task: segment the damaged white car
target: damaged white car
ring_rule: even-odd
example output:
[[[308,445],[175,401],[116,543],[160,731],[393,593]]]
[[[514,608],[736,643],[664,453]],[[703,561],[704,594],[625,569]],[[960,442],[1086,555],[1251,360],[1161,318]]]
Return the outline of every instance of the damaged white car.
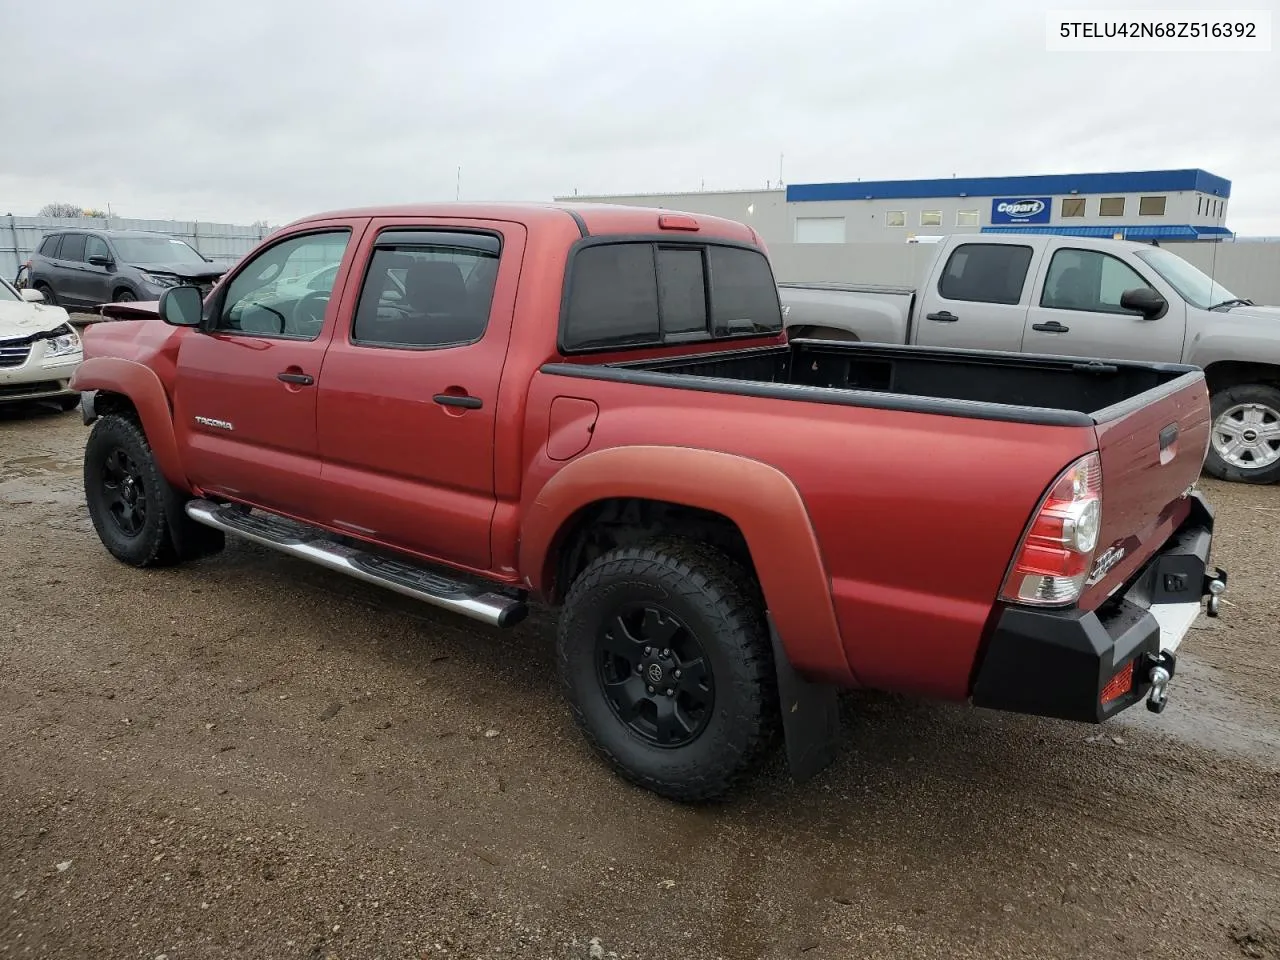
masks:
[[[66,309],[44,304],[42,295],[34,289],[17,290],[5,280],[0,279],[0,403],[27,400],[52,400],[68,411],[79,404],[79,394],[69,388],[69,380],[83,358],[81,337],[71,324]]]

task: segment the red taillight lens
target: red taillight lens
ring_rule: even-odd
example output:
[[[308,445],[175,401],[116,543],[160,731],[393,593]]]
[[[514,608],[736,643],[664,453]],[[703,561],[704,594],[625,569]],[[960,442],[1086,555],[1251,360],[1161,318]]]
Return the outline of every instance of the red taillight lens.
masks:
[[[1132,691],[1134,686],[1135,662],[1131,662],[1113,676],[1102,690],[1100,697],[1101,704],[1108,704]]]
[[[1097,453],[1091,453],[1073,463],[1059,475],[1041,503],[1019,546],[1017,555],[1001,591],[1001,599],[1012,602],[1045,606],[1069,605],[1078,599],[1085,583],[1097,544],[1101,520],[1101,465]]]

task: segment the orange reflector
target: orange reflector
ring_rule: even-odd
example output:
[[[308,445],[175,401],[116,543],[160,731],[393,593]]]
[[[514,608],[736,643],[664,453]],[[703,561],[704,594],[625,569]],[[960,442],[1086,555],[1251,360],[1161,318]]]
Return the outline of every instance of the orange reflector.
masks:
[[[1132,691],[1134,684],[1135,662],[1132,661],[1110,679],[1101,692],[1100,701],[1104,705],[1118,699]]]
[[[699,231],[699,224],[692,216],[676,214],[661,214],[658,219],[659,229],[690,231]]]

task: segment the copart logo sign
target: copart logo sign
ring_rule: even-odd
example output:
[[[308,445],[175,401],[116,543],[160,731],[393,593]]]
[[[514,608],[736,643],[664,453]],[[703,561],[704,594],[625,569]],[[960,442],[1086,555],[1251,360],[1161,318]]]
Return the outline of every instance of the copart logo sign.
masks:
[[[993,200],[991,220],[992,224],[1022,224],[1049,223],[1051,208],[1051,197],[1037,197],[1035,198],[997,198]]]

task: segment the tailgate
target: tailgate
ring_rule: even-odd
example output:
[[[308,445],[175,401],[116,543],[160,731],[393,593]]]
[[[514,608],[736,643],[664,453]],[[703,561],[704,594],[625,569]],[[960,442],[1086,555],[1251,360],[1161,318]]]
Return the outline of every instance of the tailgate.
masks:
[[[1191,506],[1184,496],[1197,480],[1207,453],[1211,421],[1209,396],[1202,372],[1197,370],[1094,414],[1102,471],[1102,522],[1093,572],[1078,605],[1087,611],[1095,608],[1156,552],[1187,514]]]

